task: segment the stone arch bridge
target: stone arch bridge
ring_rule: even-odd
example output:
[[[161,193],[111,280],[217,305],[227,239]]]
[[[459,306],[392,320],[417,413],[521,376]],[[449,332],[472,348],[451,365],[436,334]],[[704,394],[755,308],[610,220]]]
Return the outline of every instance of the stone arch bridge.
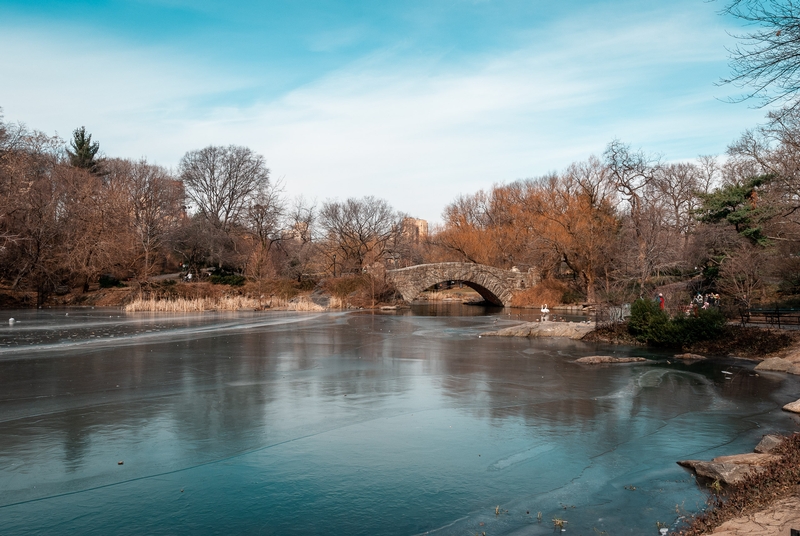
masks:
[[[416,298],[421,292],[436,284],[449,281],[461,282],[475,290],[488,302],[501,306],[510,306],[514,293],[531,287],[538,283],[538,277],[532,270],[526,273],[515,270],[507,270],[479,264],[454,262],[439,263],[418,265],[405,268],[386,271],[387,278],[393,283],[405,300],[409,302]]]

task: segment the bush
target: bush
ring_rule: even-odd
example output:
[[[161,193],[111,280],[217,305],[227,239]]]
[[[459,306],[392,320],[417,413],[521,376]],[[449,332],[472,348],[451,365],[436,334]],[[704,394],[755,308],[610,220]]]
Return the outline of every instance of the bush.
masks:
[[[212,284],[222,285],[221,284],[232,286],[243,286],[246,280],[244,276],[234,274],[230,275],[211,275],[209,279]]]
[[[249,283],[247,287],[247,292],[251,295],[258,297],[259,295],[268,296],[274,296],[288,301],[298,295],[301,285],[294,279],[283,278],[277,279],[263,280]]]
[[[351,294],[365,287],[366,283],[365,278],[361,276],[348,276],[350,275],[333,278],[328,278],[322,282],[322,286],[325,291],[335,297],[344,300]]]
[[[685,316],[681,315],[672,318],[653,301],[640,299],[631,306],[631,316],[628,323],[628,330],[638,341],[654,345],[683,347],[700,341],[711,340],[720,336],[726,324],[726,318],[718,309],[714,308],[698,311],[696,315]]]
[[[669,322],[669,317],[665,311],[661,309],[657,303],[651,300],[638,299],[631,305],[631,316],[628,323],[628,330],[638,341],[656,344],[662,343],[668,337],[667,334]]]
[[[396,288],[384,279],[368,274],[359,274],[326,279],[321,284],[323,290],[344,303],[357,307],[368,307],[382,303],[389,303],[395,301],[398,297]]]
[[[99,284],[100,288],[105,288],[122,287],[125,285],[121,281],[112,275],[108,274],[104,274],[99,276]]]
[[[719,309],[715,308],[704,309],[700,309],[696,315],[684,316],[678,316],[672,319],[672,323],[676,326],[676,332],[681,338],[675,343],[680,343],[682,346],[695,343],[700,341],[713,340],[721,335],[727,322],[726,318]]]

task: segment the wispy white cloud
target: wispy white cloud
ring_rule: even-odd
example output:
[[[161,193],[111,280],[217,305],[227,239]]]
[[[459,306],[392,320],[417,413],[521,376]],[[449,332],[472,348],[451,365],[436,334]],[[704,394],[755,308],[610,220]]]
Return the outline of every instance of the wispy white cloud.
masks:
[[[617,137],[674,159],[721,151],[740,130],[755,123],[763,113],[722,103],[713,98],[720,90],[712,85],[724,68],[723,28],[712,20],[692,14],[623,15],[591,9],[552,26],[518,35],[516,48],[451,58],[449,53],[411,56],[404,45],[373,52],[342,68],[280,95],[267,95],[242,105],[232,91],[256,87],[268,73],[212,75],[219,67],[156,49],[122,49],[111,41],[79,54],[65,47],[64,37],[0,32],[0,49],[12,43],[21,51],[18,60],[0,59],[0,72],[12,72],[17,83],[0,85],[0,103],[9,119],[24,119],[35,127],[87,124],[108,154],[136,157],[144,155],[165,165],[175,165],[184,152],[210,144],[242,143],[264,154],[276,176],[284,177],[289,193],[319,198],[376,195],[387,199],[402,210],[434,221],[454,196],[501,182],[542,174],[602,151],[607,142]],[[318,36],[318,47],[346,46],[360,35],[356,32]],[[77,76],[89,64],[93,72]]]

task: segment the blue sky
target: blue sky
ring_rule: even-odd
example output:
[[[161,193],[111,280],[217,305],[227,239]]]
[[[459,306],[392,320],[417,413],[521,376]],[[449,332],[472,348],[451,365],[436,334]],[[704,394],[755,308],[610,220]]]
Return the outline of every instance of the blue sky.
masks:
[[[106,155],[142,158],[174,169],[184,152],[213,144],[243,144],[264,155],[275,178],[283,179],[287,194],[313,200],[369,195],[385,198],[397,209],[435,222],[456,195],[564,168],[572,162],[601,152],[615,137],[668,160],[689,160],[701,154],[721,154],[740,133],[762,121],[766,111],[721,101],[737,91],[714,83],[728,74],[726,46],[732,46],[737,22],[717,15],[722,4],[703,0],[643,1],[436,0],[382,1],[377,0],[239,1],[217,2],[202,0],[77,1],[0,0],[0,103],[6,121],[23,121],[33,128],[68,138],[76,127],[85,125]]]

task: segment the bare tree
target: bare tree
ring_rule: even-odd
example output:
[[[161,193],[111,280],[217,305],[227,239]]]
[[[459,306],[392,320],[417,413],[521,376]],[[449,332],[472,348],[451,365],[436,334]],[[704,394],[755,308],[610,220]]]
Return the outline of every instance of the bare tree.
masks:
[[[798,96],[800,89],[800,5],[794,0],[731,0],[722,11],[741,20],[754,29],[748,33],[737,35],[740,43],[730,51],[731,76],[720,82],[746,88],[743,94],[732,99],[735,103],[754,98],[762,106],[777,104],[788,110],[796,109],[800,103]]]
[[[721,169],[718,161],[716,157],[712,155],[702,155],[697,158],[698,182],[698,189],[699,193],[706,194],[710,193],[719,183]]]
[[[269,184],[269,171],[262,156],[252,152],[249,148],[231,145],[226,147],[210,146],[203,149],[186,153],[179,164],[180,179],[184,182],[189,199],[195,204],[198,211],[213,225],[224,232],[230,232],[233,226],[241,224],[247,209],[261,193],[267,189]]]
[[[617,191],[628,206],[628,216],[636,243],[636,259],[637,279],[641,288],[651,273],[656,260],[655,255],[658,247],[659,233],[659,219],[662,215],[661,209],[648,202],[648,195],[651,184],[654,180],[660,163],[658,158],[647,155],[641,151],[634,151],[627,145],[618,140],[614,140],[608,146],[604,154],[605,160]]]
[[[718,285],[721,291],[733,297],[739,305],[747,309],[751,307],[753,301],[763,286],[764,267],[766,256],[763,251],[751,246],[744,245],[722,263]]]
[[[123,206],[122,220],[126,221],[134,242],[134,261],[137,274],[140,280],[145,281],[159,269],[160,262],[163,258],[165,242],[171,230],[183,215],[184,197],[183,185],[171,175],[165,168],[148,163],[144,158],[138,161],[116,159],[104,161],[106,188],[111,198],[117,193]],[[121,234],[122,228],[115,232]]]
[[[653,184],[654,188],[664,207],[664,214],[666,222],[677,239],[682,239],[682,251],[688,243],[690,234],[696,222],[694,212],[698,205],[697,192],[703,188],[700,170],[694,165],[690,163],[673,163],[661,167],[656,174]]]
[[[387,248],[396,233],[400,232],[401,215],[394,211],[387,201],[369,196],[358,199],[350,198],[342,202],[336,201],[325,202],[320,210],[319,225],[329,245],[329,256],[338,253],[341,266],[354,270],[359,270],[369,264],[382,260],[387,252]]]

